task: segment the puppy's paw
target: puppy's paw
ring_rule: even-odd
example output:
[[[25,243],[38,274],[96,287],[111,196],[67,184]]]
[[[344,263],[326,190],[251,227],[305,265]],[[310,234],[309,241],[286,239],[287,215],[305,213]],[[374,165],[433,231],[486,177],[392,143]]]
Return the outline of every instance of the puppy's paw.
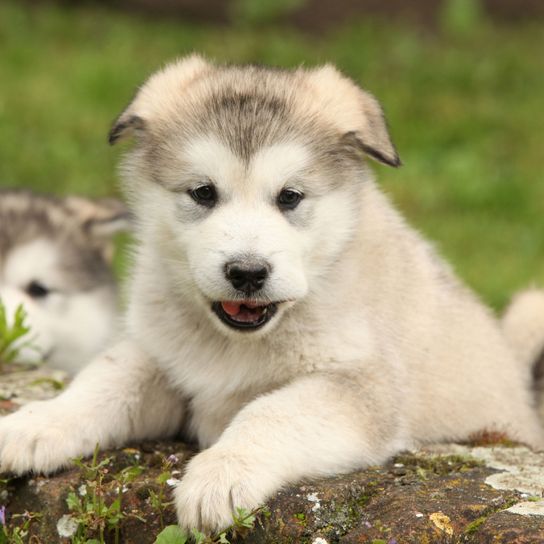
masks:
[[[237,508],[243,508],[250,511],[262,504],[274,487],[270,480],[270,476],[243,455],[213,447],[197,455],[188,465],[185,475],[174,492],[179,524],[184,528],[190,530],[194,528],[210,533],[221,531],[233,523],[233,516]]]
[[[88,453],[88,446],[82,438],[84,431],[73,416],[73,412],[53,401],[32,402],[13,414],[0,418],[0,472],[9,472],[20,474],[31,471],[45,473],[49,473],[69,464],[71,459],[82,454]]]

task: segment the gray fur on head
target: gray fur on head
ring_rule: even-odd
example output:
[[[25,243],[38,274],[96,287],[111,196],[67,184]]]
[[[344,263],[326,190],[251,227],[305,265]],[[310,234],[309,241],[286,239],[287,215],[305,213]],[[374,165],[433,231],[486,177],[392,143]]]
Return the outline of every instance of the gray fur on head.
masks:
[[[112,126],[109,135],[110,144],[134,135],[142,142],[152,144],[160,133],[174,124],[189,137],[194,136],[195,126],[200,131],[218,132],[238,155],[248,157],[262,146],[281,140],[295,131],[304,137],[318,133],[329,134],[339,147],[351,145],[379,162],[397,167],[402,164],[390,137],[382,108],[376,99],[330,65],[313,69],[300,68],[294,71],[248,66],[244,67],[213,64],[194,54],[171,64],[148,79]]]

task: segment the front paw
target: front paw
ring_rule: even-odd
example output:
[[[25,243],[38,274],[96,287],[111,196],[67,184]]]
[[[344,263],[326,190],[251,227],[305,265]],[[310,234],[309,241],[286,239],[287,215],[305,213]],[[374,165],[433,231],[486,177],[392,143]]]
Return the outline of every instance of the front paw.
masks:
[[[195,456],[188,465],[186,473],[174,491],[179,523],[182,527],[189,530],[196,529],[211,533],[216,533],[226,528],[233,523],[233,516],[237,508],[243,508],[252,511],[263,503],[273,485],[270,478],[262,468],[249,461],[244,455],[213,447]]]
[[[30,471],[44,473],[50,473],[69,464],[70,460],[79,455],[89,453],[87,445],[82,438],[81,422],[74,420],[73,412],[54,401],[42,401],[28,404],[13,414],[0,418],[0,472],[11,472],[17,474],[22,474]]]

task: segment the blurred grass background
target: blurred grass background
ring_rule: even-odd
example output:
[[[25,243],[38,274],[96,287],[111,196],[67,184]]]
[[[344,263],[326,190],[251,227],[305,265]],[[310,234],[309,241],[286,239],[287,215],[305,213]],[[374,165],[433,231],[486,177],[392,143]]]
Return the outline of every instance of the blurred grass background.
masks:
[[[93,3],[73,6],[43,3],[33,4],[4,0],[0,5],[0,184],[63,194],[109,195],[116,192],[116,167],[121,149],[107,147],[106,136],[111,122],[131,98],[136,86],[165,61],[195,50],[222,61],[263,63],[288,67],[332,61],[382,100],[404,166],[398,170],[375,166],[380,183],[415,226],[432,239],[466,281],[493,307],[502,308],[513,291],[533,282],[544,283],[544,181],[543,177],[544,20],[526,21],[513,24],[493,22],[479,9],[476,0],[447,0],[433,28],[396,20],[362,17],[324,31],[308,32],[273,21],[278,11],[298,5],[302,0],[237,0],[233,24],[214,24],[110,9]]]

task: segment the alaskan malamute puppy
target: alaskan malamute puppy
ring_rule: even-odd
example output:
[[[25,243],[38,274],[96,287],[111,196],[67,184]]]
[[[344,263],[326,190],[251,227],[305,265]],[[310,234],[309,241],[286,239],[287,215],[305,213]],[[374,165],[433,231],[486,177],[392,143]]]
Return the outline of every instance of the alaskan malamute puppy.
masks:
[[[118,310],[115,284],[110,265],[112,254],[112,234],[127,226],[127,213],[122,204],[113,199],[93,200],[77,197],[57,198],[19,190],[0,190],[0,296],[9,317],[13,315],[18,305],[23,304],[28,316],[27,322],[31,329],[31,346],[21,349],[21,360],[28,363],[44,359],[53,366],[73,373],[103,349],[116,324]]]
[[[166,67],[148,79],[111,129],[110,143],[133,135],[137,142],[123,164],[125,187],[136,216],[139,244],[131,286],[124,340],[86,367],[67,390],[53,400],[28,406],[0,421],[0,462],[3,471],[54,471],[78,455],[91,453],[97,442],[104,448],[144,439],[175,435],[183,427],[204,449],[189,464],[175,496],[181,526],[217,529],[229,525],[234,507],[254,508],[282,486],[302,478],[332,475],[383,461],[400,450],[429,442],[464,439],[483,429],[502,431],[534,447],[544,447],[544,436],[531,399],[529,369],[513,354],[493,316],[457,279],[428,243],[409,227],[374,182],[366,164],[366,156],[395,167],[401,164],[377,101],[331,66],[291,71],[216,65],[192,55]]]

